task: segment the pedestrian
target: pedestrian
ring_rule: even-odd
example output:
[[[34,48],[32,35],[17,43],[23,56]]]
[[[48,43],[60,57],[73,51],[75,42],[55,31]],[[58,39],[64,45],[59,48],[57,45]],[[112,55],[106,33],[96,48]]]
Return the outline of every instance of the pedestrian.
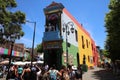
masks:
[[[82,70],[81,65],[78,65],[77,70],[75,72],[75,76],[76,80],[82,80]]]
[[[50,80],[57,80],[57,76],[61,76],[61,73],[57,70],[56,69],[55,65],[53,65],[49,71],[47,73],[49,74],[50,78]]]
[[[47,72],[49,68],[49,65],[47,64],[45,64],[45,71]]]
[[[73,65],[69,65],[68,68],[69,68],[68,72],[70,80],[75,80],[75,71],[73,69],[74,66]]]
[[[15,65],[11,64],[10,67],[9,75],[8,73],[6,79],[6,80],[13,79],[17,80],[15,79],[17,79],[17,65]]]
[[[22,80],[21,77],[23,70],[24,69],[20,66],[19,65],[17,70],[18,74],[18,79],[21,80]]]
[[[7,76],[6,75],[6,71],[7,69],[6,65],[3,65],[3,77]]]
[[[30,77],[31,72],[30,67],[27,63],[24,67],[21,77],[22,80],[31,80]]]
[[[36,77],[36,80],[40,80],[42,70],[40,69],[41,68],[36,65],[37,70],[36,75],[37,79]]]
[[[63,64],[60,71],[61,75],[60,80],[69,80],[68,70],[66,66],[64,65]]]
[[[37,69],[36,65],[32,65],[31,70],[31,77],[30,75],[31,79],[32,80],[36,80],[37,76],[38,67]]]

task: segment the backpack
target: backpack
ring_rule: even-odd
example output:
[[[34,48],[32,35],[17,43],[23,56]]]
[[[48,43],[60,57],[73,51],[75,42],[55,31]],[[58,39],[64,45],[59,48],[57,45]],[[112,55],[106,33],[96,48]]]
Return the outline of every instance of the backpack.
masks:
[[[77,79],[82,78],[82,71],[78,70],[75,72],[76,76]]]
[[[51,70],[50,73],[50,80],[56,80],[57,78],[57,71],[55,70]]]

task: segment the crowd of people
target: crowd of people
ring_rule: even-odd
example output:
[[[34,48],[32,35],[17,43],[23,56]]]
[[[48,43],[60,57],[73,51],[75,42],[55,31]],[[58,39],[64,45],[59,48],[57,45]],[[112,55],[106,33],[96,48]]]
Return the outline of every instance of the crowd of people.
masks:
[[[69,65],[67,68],[64,64],[60,69],[61,70],[57,70],[55,65],[54,65],[50,67],[47,65],[43,66],[39,65],[35,65],[31,66],[28,64],[27,64],[23,66],[13,65],[10,66],[9,74],[7,74],[6,80],[12,79],[15,80],[82,80],[82,72],[81,65],[78,65],[77,70],[76,68],[74,71],[73,66]]]

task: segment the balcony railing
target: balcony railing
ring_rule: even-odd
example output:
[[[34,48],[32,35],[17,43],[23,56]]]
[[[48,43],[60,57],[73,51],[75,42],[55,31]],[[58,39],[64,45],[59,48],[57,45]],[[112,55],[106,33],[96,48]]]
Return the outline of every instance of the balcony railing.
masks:
[[[44,32],[43,41],[49,41],[58,40],[62,40],[62,36],[61,38],[60,33],[59,31],[50,31],[48,32]]]

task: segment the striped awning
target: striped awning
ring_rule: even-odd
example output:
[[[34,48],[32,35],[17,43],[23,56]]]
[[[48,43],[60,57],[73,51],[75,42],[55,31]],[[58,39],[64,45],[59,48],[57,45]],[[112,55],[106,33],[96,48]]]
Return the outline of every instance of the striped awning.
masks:
[[[0,47],[0,55],[10,55],[11,50],[9,49],[7,49]],[[21,52],[16,51],[12,50],[12,56],[21,57],[23,57],[23,53]]]

